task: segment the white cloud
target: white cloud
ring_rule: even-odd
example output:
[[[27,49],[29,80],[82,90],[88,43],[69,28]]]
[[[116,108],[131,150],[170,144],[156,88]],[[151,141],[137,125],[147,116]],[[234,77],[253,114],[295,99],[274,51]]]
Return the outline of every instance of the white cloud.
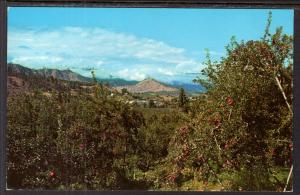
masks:
[[[101,60],[97,61],[96,60],[95,65],[98,67],[104,64],[105,63]]]
[[[162,74],[170,76],[174,76],[176,73],[173,71],[169,69],[162,68],[158,68],[157,71]]]
[[[23,62],[27,62],[27,64],[34,63],[34,62],[39,61],[39,62],[45,64],[43,65],[47,65],[49,63],[59,63],[63,61],[64,60],[60,57],[50,56],[24,56],[22,57],[18,57],[13,59],[12,62],[15,63]]]
[[[147,38],[141,38],[133,35],[115,32],[100,28],[65,27],[60,29],[52,30],[37,30],[9,29],[8,36],[8,56],[10,61],[28,66],[34,68],[39,68],[47,66],[53,68],[64,68],[68,67],[82,74],[87,75],[87,69],[92,67],[98,70],[99,76],[105,76],[112,75],[121,77],[127,79],[134,79],[139,80],[143,79],[147,76],[170,76],[192,72],[199,72],[203,65],[196,59],[189,56],[187,51],[183,48],[174,47],[163,42]]]
[[[135,69],[130,70],[128,69],[124,69],[122,70],[121,70],[117,72],[117,76],[121,77],[122,78],[128,78],[130,80],[138,80],[138,81],[142,80],[146,78],[146,74],[139,70]]]

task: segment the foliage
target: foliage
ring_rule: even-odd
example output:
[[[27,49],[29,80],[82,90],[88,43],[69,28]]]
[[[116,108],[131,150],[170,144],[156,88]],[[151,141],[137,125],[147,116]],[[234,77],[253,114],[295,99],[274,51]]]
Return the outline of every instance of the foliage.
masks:
[[[180,185],[187,175],[183,173],[184,169],[191,169],[196,172],[200,181],[212,181],[221,183],[219,176],[221,172],[229,172],[236,175],[236,179],[231,179],[231,190],[270,190],[275,189],[279,190],[283,183],[272,182],[274,175],[271,169],[274,165],[291,166],[291,154],[292,114],[286,104],[292,105],[292,37],[282,34],[282,28],[278,28],[273,35],[267,32],[261,40],[256,41],[238,42],[233,38],[230,44],[226,47],[227,55],[218,63],[213,63],[207,54],[206,68],[202,71],[204,77],[194,80],[208,89],[207,98],[193,105],[197,107],[192,109],[197,111],[194,118],[189,125],[179,128],[170,146],[169,160],[174,164],[173,171],[169,173],[172,181]],[[276,82],[277,77],[287,98],[287,102],[283,97],[282,93]]]
[[[128,93],[128,90],[126,88],[122,88],[122,92],[121,90],[122,94],[124,94]]]
[[[8,127],[9,131],[8,136],[8,181],[12,188],[16,186],[26,188],[56,188],[62,185],[67,189],[72,188],[73,184],[80,183],[80,188],[87,189],[116,189],[122,186],[122,180],[125,180],[127,171],[131,170],[134,165],[134,156],[137,149],[137,142],[136,137],[140,128],[144,122],[143,116],[140,113],[126,105],[113,99],[105,99],[103,93],[106,94],[106,89],[98,84],[95,90],[96,95],[92,97],[88,94],[73,96],[67,92],[57,92],[48,97],[38,92],[31,94],[24,94],[9,98]]]
[[[188,104],[187,106],[188,102],[188,99],[183,88],[180,88],[179,92],[178,105],[184,112],[187,112],[188,110]]]

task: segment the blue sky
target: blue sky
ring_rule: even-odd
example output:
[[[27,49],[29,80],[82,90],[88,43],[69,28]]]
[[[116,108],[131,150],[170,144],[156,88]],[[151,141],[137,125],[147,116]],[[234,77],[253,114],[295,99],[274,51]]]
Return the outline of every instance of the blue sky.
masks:
[[[212,58],[216,60],[225,55],[225,47],[233,34],[239,40],[259,39],[263,35],[269,10],[241,9],[171,9],[157,8],[153,9],[139,8],[21,8],[10,8],[8,14],[8,61],[21,64],[31,68],[53,68],[64,69],[68,68],[85,76],[90,76],[90,69],[95,69],[97,76],[105,78],[110,76],[123,78],[129,80],[142,80],[149,76],[165,82],[179,81],[190,82],[195,77],[194,73],[199,73],[203,66],[206,48],[210,50]],[[283,26],[285,33],[293,35],[293,10],[272,10],[273,18],[271,29],[273,33],[276,27]]]

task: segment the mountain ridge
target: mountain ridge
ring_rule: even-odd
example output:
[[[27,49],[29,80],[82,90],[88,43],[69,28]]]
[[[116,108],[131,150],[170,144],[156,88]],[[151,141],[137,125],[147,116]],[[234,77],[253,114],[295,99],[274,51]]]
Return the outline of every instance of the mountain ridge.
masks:
[[[63,70],[46,68],[38,69],[34,69],[23,66],[19,64],[9,63],[8,64],[8,75],[16,75],[35,76],[39,76],[48,78],[52,76],[53,78],[62,80],[71,81],[77,81],[79,82],[90,83],[95,81],[92,78],[86,77],[74,72],[73,71],[69,69]],[[138,83],[138,81],[124,80],[126,79],[118,78],[112,78],[114,79],[106,78],[96,78],[98,82],[104,83],[108,83],[111,86],[129,85]]]
[[[194,84],[185,83],[178,81],[174,81],[170,83],[166,83],[162,82],[150,77],[149,77],[139,82],[134,80],[127,80],[120,78],[97,78],[97,81],[101,83],[106,84],[120,91],[124,88],[128,89],[129,92],[137,93],[152,92],[160,92],[164,91],[169,92],[176,92],[180,88],[184,88],[188,92],[194,93],[195,92],[199,92],[203,91],[203,88]],[[74,81],[86,83],[92,83],[94,79],[87,77],[83,76],[77,73],[76,73],[69,69],[64,70],[43,68],[41,69],[33,69],[20,65],[21,64],[8,63],[8,76],[18,76],[22,75],[29,76],[37,76],[41,77],[48,78],[52,77],[56,79],[70,81]]]
[[[68,69],[67,70],[49,69],[44,68],[42,69],[34,69],[28,68],[19,64],[8,63],[8,74],[10,75],[19,74],[27,76],[39,76],[49,78],[47,77],[52,77],[56,79],[71,81],[88,82],[92,82],[92,79],[87,77],[85,77]]]

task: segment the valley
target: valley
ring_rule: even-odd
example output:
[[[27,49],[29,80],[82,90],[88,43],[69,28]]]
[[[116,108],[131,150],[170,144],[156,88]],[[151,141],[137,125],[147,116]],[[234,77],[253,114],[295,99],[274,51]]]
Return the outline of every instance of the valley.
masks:
[[[49,95],[49,92],[59,90],[70,90],[74,96],[82,91],[91,93],[95,83],[92,78],[85,77],[69,70],[45,69],[40,69],[36,70],[25,67],[21,65],[9,63],[8,66],[8,94],[14,94],[20,92],[28,92],[41,89],[44,93]],[[179,93],[179,89],[171,85],[163,83],[152,78],[147,78],[139,82],[137,81],[128,81],[119,78],[109,79],[99,79],[95,79],[109,90],[110,92],[109,96],[119,97],[119,99],[129,104],[142,107],[158,107],[162,108],[167,107],[176,107],[176,103]],[[199,96],[200,92],[191,91],[187,91],[186,94],[190,100],[195,100],[197,96]]]

